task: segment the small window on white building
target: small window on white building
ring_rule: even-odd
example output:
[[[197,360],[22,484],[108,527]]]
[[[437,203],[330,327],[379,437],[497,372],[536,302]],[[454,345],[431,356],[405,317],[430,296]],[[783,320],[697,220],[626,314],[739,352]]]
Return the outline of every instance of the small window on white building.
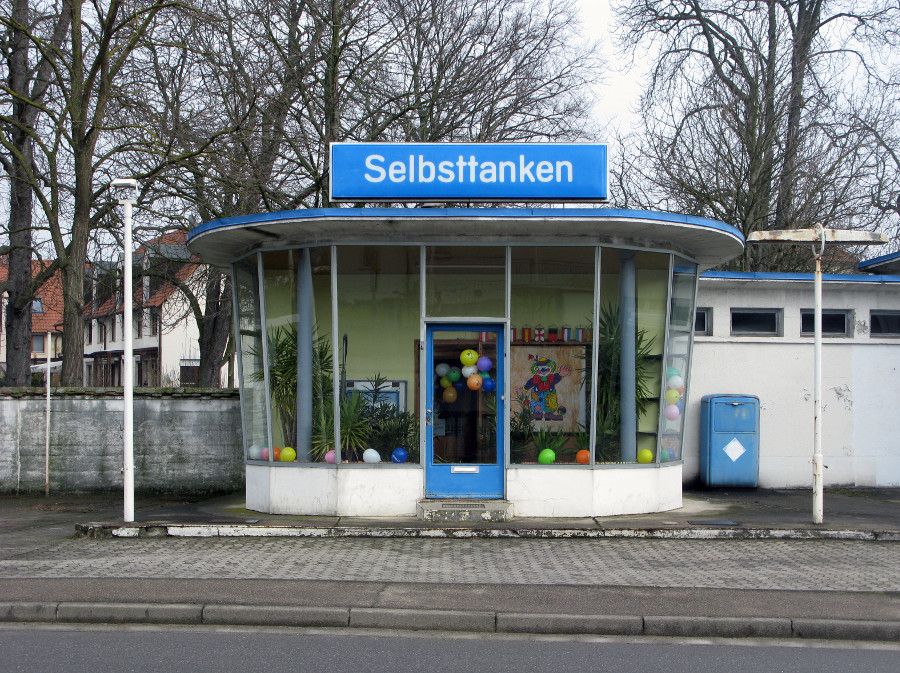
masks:
[[[735,336],[782,336],[782,309],[755,309],[731,308],[731,334]]]
[[[694,331],[695,335],[706,336],[712,334],[712,326],[711,317],[712,309],[707,307],[702,308],[697,308],[695,314],[695,320]]]
[[[32,352],[37,353],[45,353],[45,335],[41,334],[33,334],[32,337]]]
[[[86,335],[86,343],[91,345],[93,338],[93,320],[86,320],[86,327],[85,331]]]
[[[847,310],[836,310],[822,309],[822,335],[832,337],[849,337],[853,336],[851,331],[853,322],[851,318],[851,311]],[[814,319],[814,309],[801,309],[801,336],[814,336],[815,332]]]
[[[900,311],[890,311],[872,310],[870,316],[870,336],[877,337],[881,336],[900,337]]]

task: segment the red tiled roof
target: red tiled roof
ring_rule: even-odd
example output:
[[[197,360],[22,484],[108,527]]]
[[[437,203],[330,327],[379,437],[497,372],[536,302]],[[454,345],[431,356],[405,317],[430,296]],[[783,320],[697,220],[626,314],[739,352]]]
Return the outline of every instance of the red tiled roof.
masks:
[[[63,306],[63,290],[61,273],[58,269],[50,278],[41,285],[35,294],[35,298],[40,298],[43,309],[43,313],[32,313],[32,333],[39,333],[54,332],[52,333],[62,334]],[[40,271],[51,264],[47,261],[32,260],[32,277],[36,276]],[[8,258],[4,257],[0,266],[0,282],[7,281],[9,272],[8,265]]]

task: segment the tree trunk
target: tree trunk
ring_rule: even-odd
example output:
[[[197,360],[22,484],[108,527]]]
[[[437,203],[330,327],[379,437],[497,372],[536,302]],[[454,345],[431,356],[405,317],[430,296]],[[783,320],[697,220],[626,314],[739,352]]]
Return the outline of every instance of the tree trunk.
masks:
[[[203,319],[199,326],[200,338],[200,361],[197,386],[207,388],[217,387],[221,386],[220,375],[224,355],[231,332],[232,315],[231,285],[228,276],[211,267],[210,276],[207,282],[205,308]]]

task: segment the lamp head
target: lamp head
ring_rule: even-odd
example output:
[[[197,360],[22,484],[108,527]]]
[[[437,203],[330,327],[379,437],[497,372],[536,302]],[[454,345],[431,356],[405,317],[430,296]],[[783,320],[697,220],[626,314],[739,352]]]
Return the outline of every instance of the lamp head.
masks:
[[[118,178],[111,181],[110,186],[116,194],[121,204],[127,201],[133,202],[136,201],[138,185],[137,180],[132,178]]]

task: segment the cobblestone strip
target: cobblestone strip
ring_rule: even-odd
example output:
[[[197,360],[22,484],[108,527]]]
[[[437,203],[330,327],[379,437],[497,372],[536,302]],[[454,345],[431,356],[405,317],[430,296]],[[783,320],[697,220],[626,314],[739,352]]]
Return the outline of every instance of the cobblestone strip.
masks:
[[[599,585],[853,591],[900,591],[900,566],[897,562],[898,546],[894,543],[817,540],[811,541],[555,540],[487,540],[214,538],[179,540],[128,539],[116,540],[64,540],[0,556],[0,578],[58,578],[309,579],[389,582]]]

